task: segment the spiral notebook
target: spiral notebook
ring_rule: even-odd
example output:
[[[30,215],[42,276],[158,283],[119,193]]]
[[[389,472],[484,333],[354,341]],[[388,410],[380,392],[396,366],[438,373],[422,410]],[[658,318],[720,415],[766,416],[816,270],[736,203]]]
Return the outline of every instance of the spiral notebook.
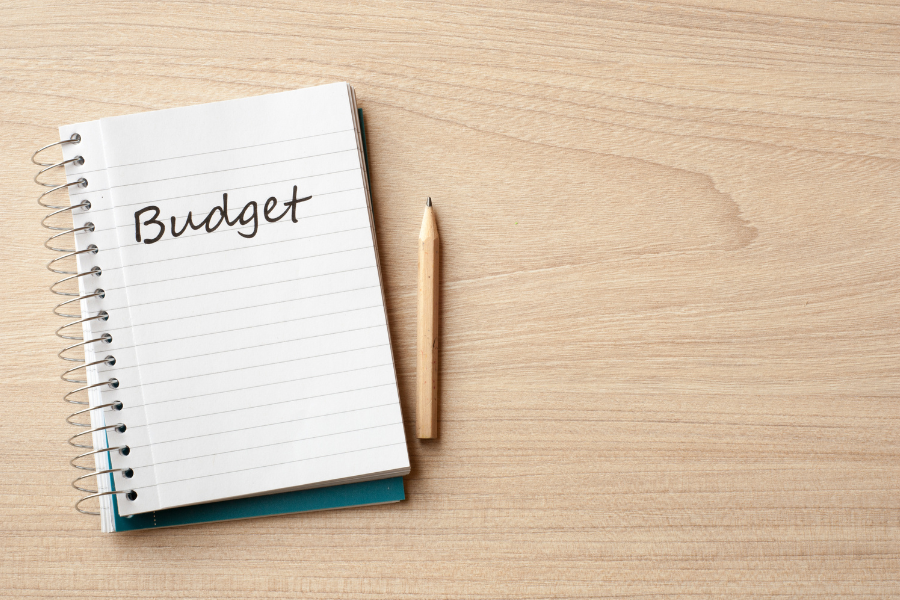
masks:
[[[81,475],[73,485],[87,494],[76,507],[85,513],[98,502],[102,530],[112,531],[402,500],[402,476],[410,471],[380,275],[361,120],[352,86],[341,83],[244,99],[109,118],[60,128],[63,162],[44,165],[36,181],[48,187],[40,203],[56,210],[43,223],[57,231],[46,246],[63,254],[49,266],[65,276],[52,290],[66,296],[54,312],[70,320],[57,333],[71,344],[59,354],[70,367],[62,377],[74,385],[66,400],[80,405],[68,421],[80,429],[69,442],[79,450],[72,462]],[[66,183],[47,182],[63,166]],[[67,190],[69,203],[54,204]],[[75,270],[63,267],[74,256]]]

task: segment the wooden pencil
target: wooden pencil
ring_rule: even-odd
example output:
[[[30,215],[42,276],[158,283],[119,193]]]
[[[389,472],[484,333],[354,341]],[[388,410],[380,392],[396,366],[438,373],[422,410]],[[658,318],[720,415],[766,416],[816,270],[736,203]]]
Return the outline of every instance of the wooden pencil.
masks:
[[[418,242],[418,296],[417,357],[417,400],[416,423],[417,437],[421,439],[432,439],[438,437],[438,375],[439,293],[439,249],[440,241],[431,200],[428,198]]]

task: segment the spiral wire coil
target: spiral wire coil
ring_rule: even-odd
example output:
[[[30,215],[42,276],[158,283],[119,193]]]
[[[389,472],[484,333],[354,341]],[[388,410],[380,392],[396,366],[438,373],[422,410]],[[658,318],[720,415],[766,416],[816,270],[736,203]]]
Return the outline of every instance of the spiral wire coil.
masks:
[[[111,355],[88,363],[84,358],[71,357],[67,352],[85,347],[90,344],[108,344],[112,342],[112,335],[105,333],[95,339],[85,340],[75,327],[87,322],[109,320],[108,312],[101,310],[95,315],[81,315],[81,301],[91,298],[104,299],[105,292],[98,288],[94,292],[82,294],[66,290],[66,284],[78,283],[79,278],[101,276],[102,269],[96,266],[87,271],[67,270],[63,261],[85,254],[96,254],[99,249],[92,243],[82,250],[75,249],[74,234],[82,231],[91,232],[95,229],[94,223],[88,222],[79,227],[59,225],[60,217],[71,215],[76,208],[87,212],[92,207],[89,199],[73,205],[62,206],[50,204],[50,195],[59,191],[67,191],[71,187],[87,187],[88,181],[84,176],[71,183],[55,183],[44,181],[43,177],[68,164],[84,165],[84,158],[80,156],[58,162],[41,162],[37,157],[43,152],[53,147],[81,143],[81,136],[76,133],[69,139],[47,145],[32,154],[32,162],[42,168],[34,177],[35,183],[47,188],[38,198],[38,205],[53,210],[42,219],[41,225],[54,233],[45,242],[45,248],[60,254],[47,263],[48,270],[63,277],[50,286],[50,292],[66,298],[53,308],[54,315],[72,320],[56,329],[56,335],[62,339],[73,342],[58,353],[58,357],[70,363],[83,363],[65,370],[60,377],[65,382],[81,385],[64,395],[63,400],[68,403],[84,407],[69,415],[65,422],[81,430],[69,439],[69,444],[83,452],[71,459],[70,465],[81,471],[89,471],[74,478],[72,485],[76,490],[88,494],[77,501],[75,507],[78,512],[91,515],[102,514],[81,508],[82,502],[99,497],[122,494],[131,501],[137,497],[134,490],[100,491],[86,487],[93,477],[120,472],[128,479],[134,474],[131,469],[101,469],[95,466],[85,466],[79,463],[103,453],[117,451],[126,456],[130,451],[128,445],[95,449],[91,442],[94,433],[111,430],[124,432],[127,426],[122,423],[93,427],[89,420],[92,411],[107,409],[121,410],[124,406],[118,401],[91,407],[88,400],[77,399],[77,394],[105,386],[111,389],[119,388],[119,381],[114,378],[92,384],[87,381],[86,369],[103,364],[115,365],[115,358]],[[71,233],[72,248],[60,247]],[[71,312],[77,307],[78,313]]]

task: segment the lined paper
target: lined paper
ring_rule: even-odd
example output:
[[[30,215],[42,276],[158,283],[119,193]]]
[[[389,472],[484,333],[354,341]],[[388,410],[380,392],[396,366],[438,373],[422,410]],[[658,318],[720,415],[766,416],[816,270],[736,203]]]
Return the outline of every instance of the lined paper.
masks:
[[[109,432],[109,444],[130,447],[128,456],[112,453],[114,467],[133,469],[132,479],[116,474],[116,488],[136,490],[136,500],[118,500],[121,515],[264,493],[407,473],[409,465],[379,274],[352,91],[345,83],[297,91],[101,120],[110,208],[93,215],[100,235],[116,236],[119,260],[110,266],[109,321],[95,327],[95,334],[127,325],[130,333],[116,349],[116,364],[98,369],[99,378],[115,377],[122,383],[116,393],[125,408],[107,414],[127,425],[125,433]],[[189,211],[196,226],[217,206],[223,207],[226,193],[228,209],[214,212],[213,231],[186,226]],[[268,216],[263,213],[269,198],[278,199]]]

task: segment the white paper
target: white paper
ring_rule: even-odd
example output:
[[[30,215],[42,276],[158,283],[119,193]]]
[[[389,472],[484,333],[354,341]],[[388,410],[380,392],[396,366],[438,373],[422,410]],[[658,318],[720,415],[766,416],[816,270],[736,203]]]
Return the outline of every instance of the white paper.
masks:
[[[345,83],[297,91],[101,120],[108,189],[92,191],[112,200],[92,213],[96,238],[117,240],[117,259],[102,266],[110,321],[95,324],[92,334],[113,333],[115,365],[98,368],[99,381],[115,376],[121,386],[114,392],[125,408],[105,416],[126,424],[126,432],[107,431],[111,446],[129,446],[129,454],[110,453],[114,468],[134,470],[131,479],[115,474],[116,489],[135,489],[136,500],[117,499],[121,516],[223,499],[407,473],[409,465],[374,242],[352,92]],[[223,194],[227,194],[227,219],[211,232],[186,226],[189,211],[196,226],[217,206],[224,206]],[[270,215],[270,223],[263,212],[268,198],[278,199]],[[216,211],[209,227],[220,221],[221,211]]]

